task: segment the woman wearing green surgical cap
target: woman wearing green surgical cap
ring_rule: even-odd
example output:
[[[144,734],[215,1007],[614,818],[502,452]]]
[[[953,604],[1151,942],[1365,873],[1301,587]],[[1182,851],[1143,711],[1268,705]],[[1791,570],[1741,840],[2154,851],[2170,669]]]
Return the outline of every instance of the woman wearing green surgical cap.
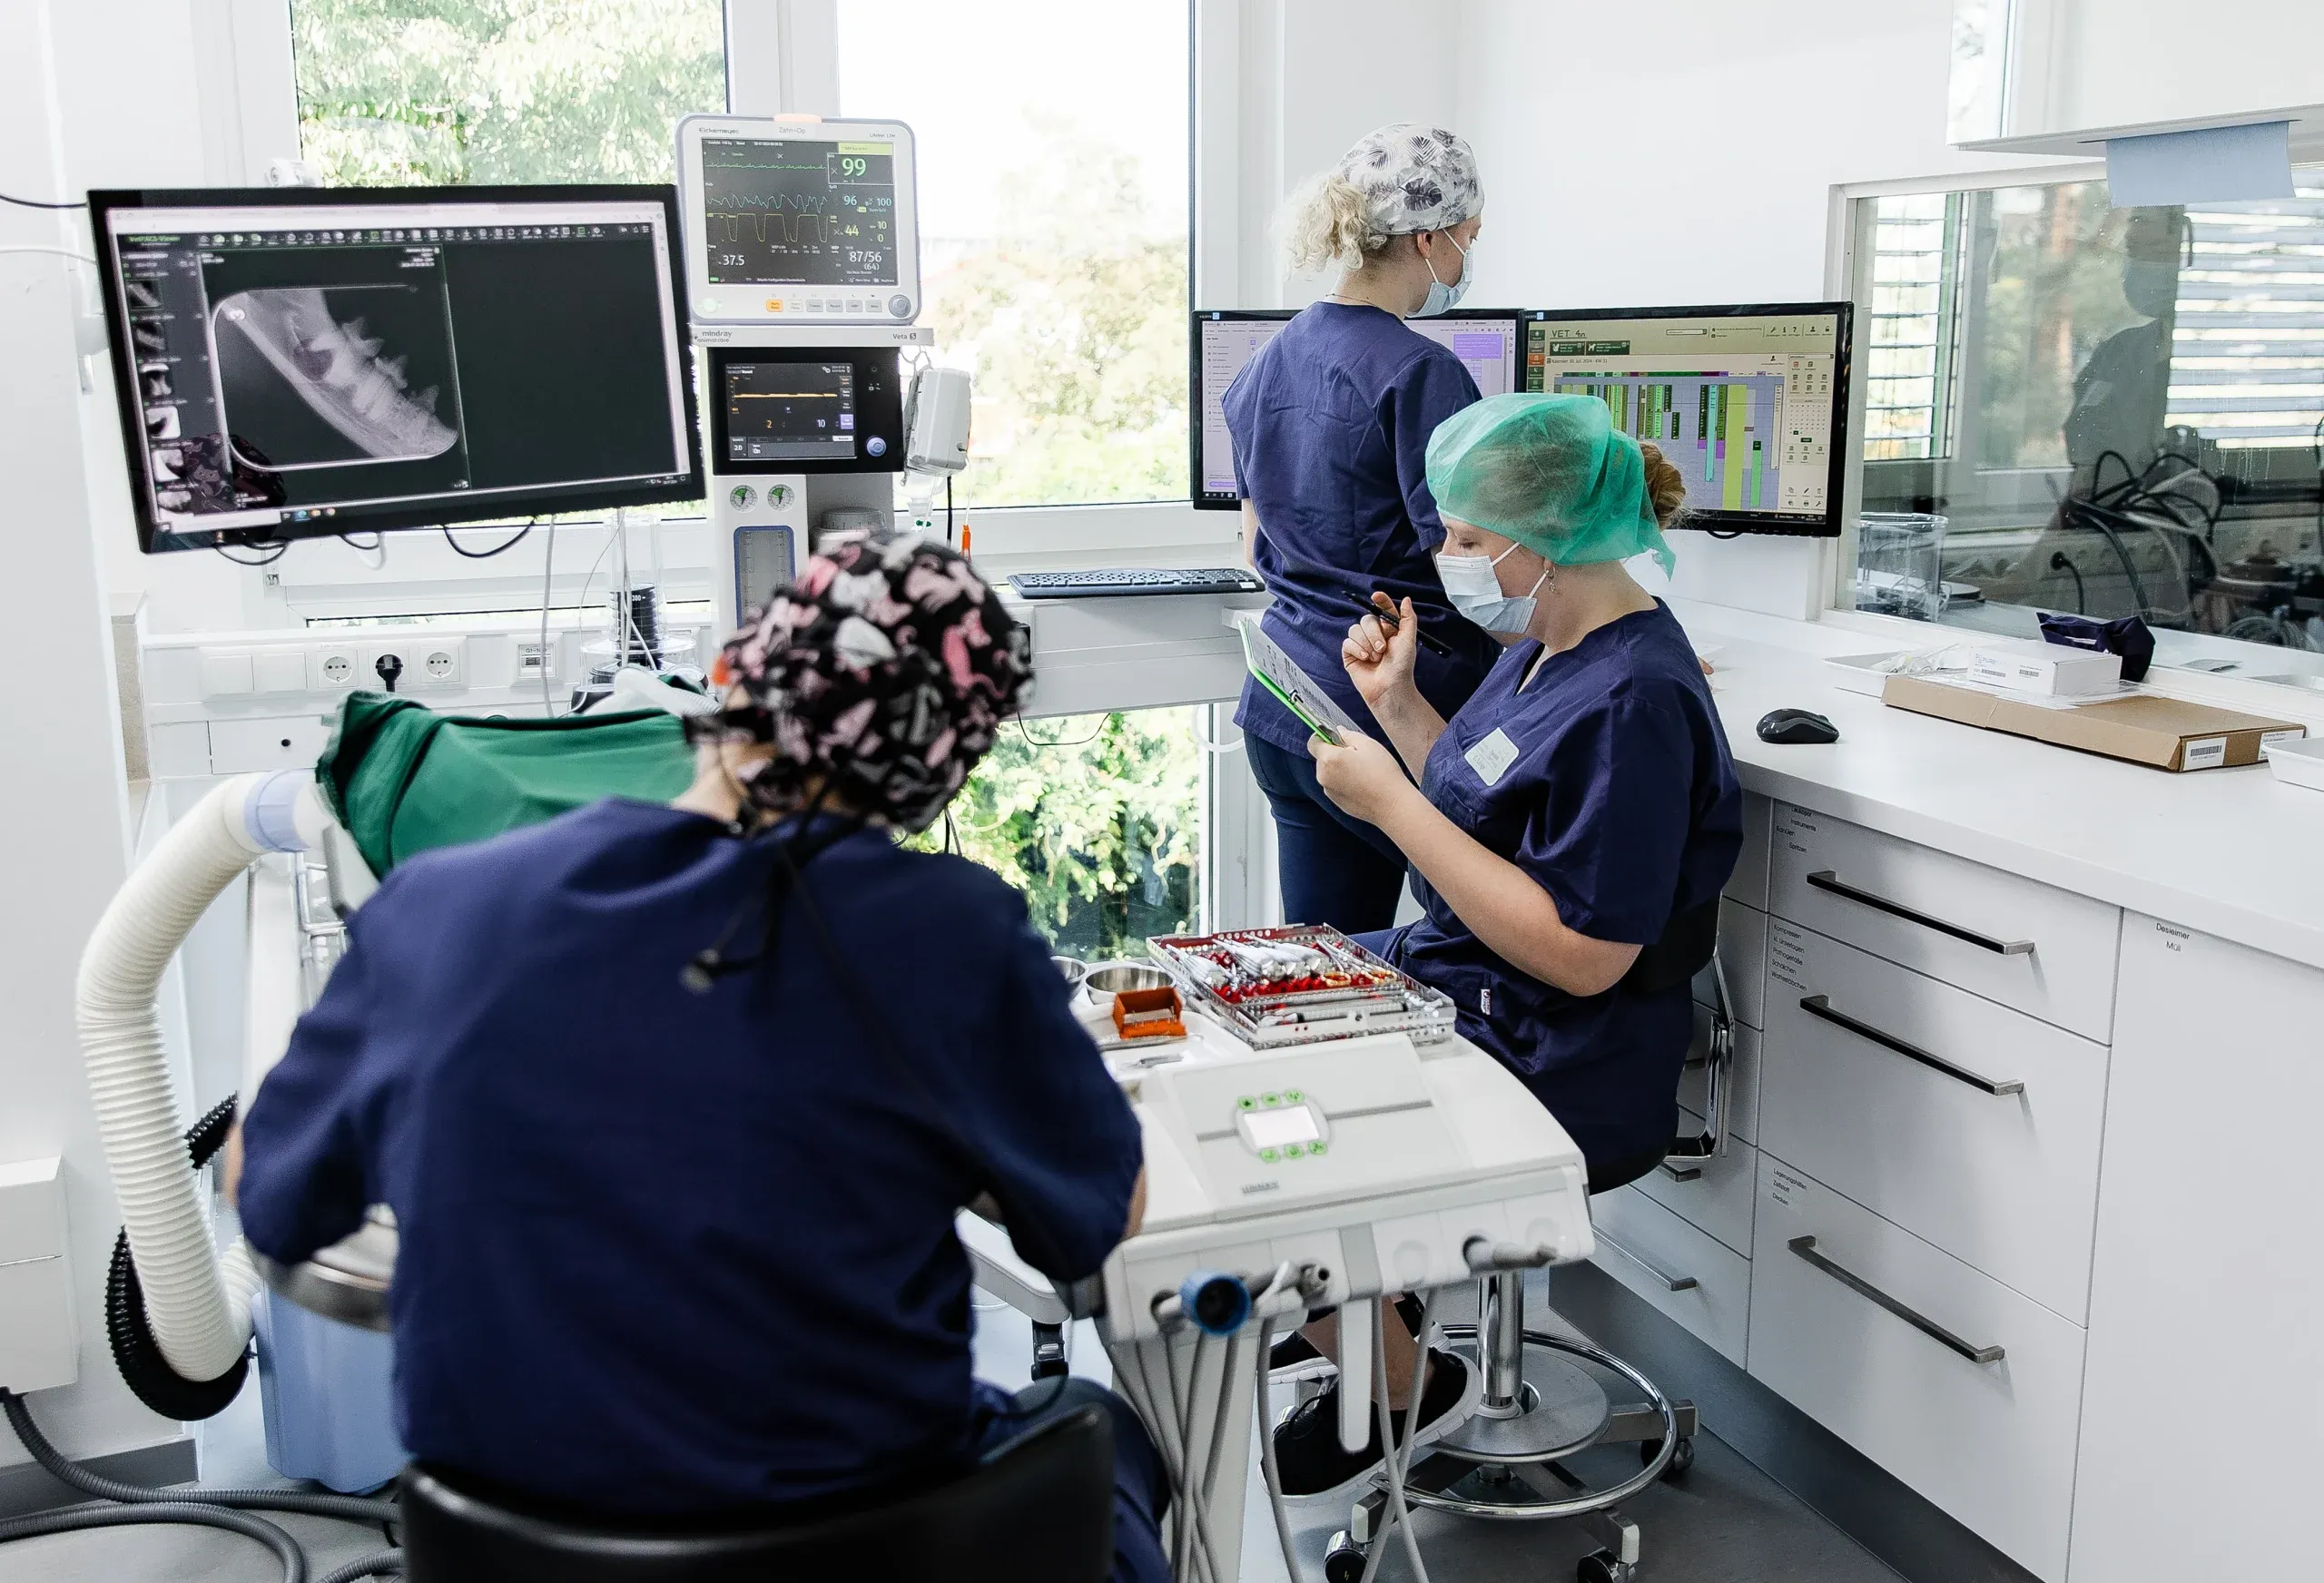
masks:
[[[1741,849],[1741,791],[1701,667],[1671,613],[1632,581],[1622,562],[1645,553],[1671,563],[1660,528],[1683,508],[1685,479],[1657,448],[1614,429],[1603,401],[1577,394],[1488,397],[1440,425],[1426,449],[1427,479],[1447,532],[1436,563],[1452,605],[1505,646],[1484,683],[1448,722],[1413,687],[1416,614],[1411,605],[1356,623],[1344,640],[1344,668],[1394,748],[1364,737],[1309,743],[1322,788],[1340,807],[1385,831],[1410,862],[1425,916],[1404,928],[1357,938],[1457,1003],[1460,1032],[1512,1067],[1583,1148],[1593,1193],[1643,1175],[1666,1154],[1676,1129],[1676,1088],[1693,1028],[1689,979],[1709,959],[1719,895]],[[1287,1488],[1334,1489],[1347,1470],[1327,1422],[1294,1419],[1275,1433]]]

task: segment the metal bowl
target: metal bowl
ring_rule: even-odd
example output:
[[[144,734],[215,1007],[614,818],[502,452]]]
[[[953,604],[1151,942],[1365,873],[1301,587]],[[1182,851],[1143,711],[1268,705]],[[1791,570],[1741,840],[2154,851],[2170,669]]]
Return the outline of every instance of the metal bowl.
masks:
[[[1116,995],[1126,991],[1165,988],[1172,982],[1169,973],[1162,968],[1148,963],[1112,962],[1090,967],[1084,980],[1085,988],[1093,999]]]
[[[1080,988],[1090,971],[1088,965],[1081,959],[1063,955],[1053,955],[1051,960],[1066,981],[1069,992]]]

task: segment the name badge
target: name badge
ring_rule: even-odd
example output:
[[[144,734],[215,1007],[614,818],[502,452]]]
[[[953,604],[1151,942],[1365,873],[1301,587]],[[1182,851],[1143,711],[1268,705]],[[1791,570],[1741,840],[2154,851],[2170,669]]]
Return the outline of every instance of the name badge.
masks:
[[[1496,728],[1472,746],[1463,756],[1487,787],[1495,786],[1519,757],[1519,750],[1502,729]]]

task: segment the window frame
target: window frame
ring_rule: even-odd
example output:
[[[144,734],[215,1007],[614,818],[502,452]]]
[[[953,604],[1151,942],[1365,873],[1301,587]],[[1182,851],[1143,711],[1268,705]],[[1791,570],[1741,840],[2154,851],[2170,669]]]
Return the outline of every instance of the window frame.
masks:
[[[2059,186],[2106,180],[2106,163],[2102,160],[2072,160],[1933,177],[1836,184],[1832,187],[1825,283],[1829,299],[1855,300],[1856,262],[1873,249],[1878,197],[1924,195],[1961,196],[2015,187]],[[1935,633],[1956,634],[1955,641],[1969,641],[1977,632],[1854,608],[1854,575],[1859,552],[1858,519],[1862,509],[1865,379],[1857,379],[1851,395],[1851,464],[1847,470],[1842,534],[1828,542],[1816,619],[1905,647],[1925,648]],[[2239,652],[2270,646],[2211,635],[2158,633],[2159,648],[2149,680],[2176,695],[2272,717],[2303,720],[2316,716],[2315,694],[2304,688],[2195,669],[2168,652],[2174,637],[2194,635],[2205,645],[2230,643]],[[2278,674],[2301,674],[2324,688],[2324,653],[2276,648],[2287,659]],[[1856,318],[1854,357],[1864,367],[1871,315],[1860,312]],[[1951,435],[1954,454],[1976,444],[1974,418],[1965,418]]]

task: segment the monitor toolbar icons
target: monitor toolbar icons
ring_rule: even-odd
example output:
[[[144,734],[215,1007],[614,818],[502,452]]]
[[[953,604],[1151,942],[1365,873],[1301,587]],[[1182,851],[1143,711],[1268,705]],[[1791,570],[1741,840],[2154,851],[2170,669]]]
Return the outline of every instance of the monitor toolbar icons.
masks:
[[[391,227],[314,231],[262,231],[198,235],[195,244],[206,248],[270,248],[330,246],[401,246],[498,241],[556,241],[652,235],[655,228],[647,224],[547,224],[540,225],[470,225],[424,227]]]

